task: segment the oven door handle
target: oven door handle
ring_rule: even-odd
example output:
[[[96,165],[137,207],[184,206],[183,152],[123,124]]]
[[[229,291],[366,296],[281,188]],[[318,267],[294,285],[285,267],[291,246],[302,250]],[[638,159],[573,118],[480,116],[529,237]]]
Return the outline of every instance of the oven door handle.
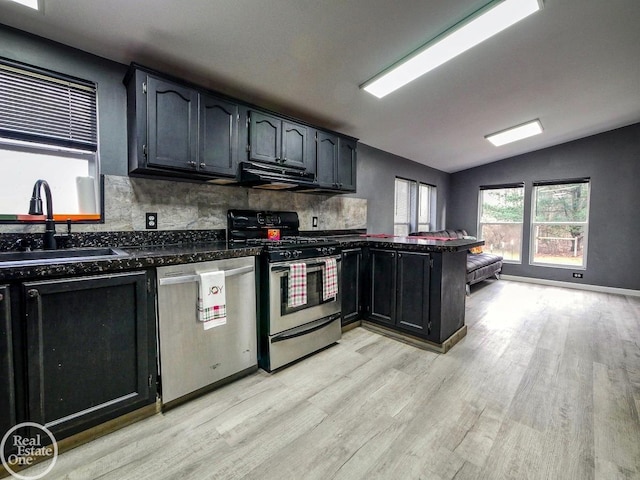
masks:
[[[271,267],[271,272],[280,272],[289,271],[291,267],[287,266],[275,266]],[[310,268],[321,267],[325,265],[325,262],[315,262],[313,263],[306,263],[307,268]],[[336,262],[340,262],[342,258],[336,258]],[[300,262],[303,263],[305,262]]]
[[[306,335],[321,329],[332,323],[341,317],[341,313],[337,313],[330,316],[323,320],[318,320],[316,324],[311,327],[305,325],[291,329],[282,333],[277,335],[271,339],[271,343],[279,342]]]

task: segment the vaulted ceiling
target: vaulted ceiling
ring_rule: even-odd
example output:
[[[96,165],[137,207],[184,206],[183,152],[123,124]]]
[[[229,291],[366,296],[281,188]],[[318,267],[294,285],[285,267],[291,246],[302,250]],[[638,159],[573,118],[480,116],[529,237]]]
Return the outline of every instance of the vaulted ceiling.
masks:
[[[0,22],[122,63],[134,61],[272,109],[359,138],[363,143],[448,172],[453,172],[634,123],[640,121],[640,0],[545,0],[545,8],[385,98],[378,99],[360,89],[358,85],[486,4],[488,0],[233,0],[150,1],[112,0],[101,2],[81,0],[44,0],[43,14],[0,0]],[[545,129],[542,134],[498,149],[485,140],[483,136],[539,117]]]

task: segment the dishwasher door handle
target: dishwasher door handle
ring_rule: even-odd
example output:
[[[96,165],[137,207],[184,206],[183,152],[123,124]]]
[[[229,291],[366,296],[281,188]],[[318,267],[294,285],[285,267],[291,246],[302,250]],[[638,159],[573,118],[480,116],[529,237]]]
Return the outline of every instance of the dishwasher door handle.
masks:
[[[160,278],[158,282],[160,286],[190,283],[199,281],[199,275],[194,274],[192,275],[186,275],[171,277]],[[225,278],[251,272],[255,270],[254,266],[248,266],[224,271]]]

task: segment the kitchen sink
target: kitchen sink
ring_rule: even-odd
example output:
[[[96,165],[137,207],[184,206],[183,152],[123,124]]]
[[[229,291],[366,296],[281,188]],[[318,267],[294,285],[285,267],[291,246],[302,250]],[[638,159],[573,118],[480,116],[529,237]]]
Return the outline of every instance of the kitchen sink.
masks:
[[[66,262],[74,262],[94,260],[99,260],[122,257],[129,255],[125,251],[115,248],[92,247],[88,248],[76,248],[52,250],[42,250],[22,251],[0,252],[0,266],[4,267],[28,265],[47,264]]]

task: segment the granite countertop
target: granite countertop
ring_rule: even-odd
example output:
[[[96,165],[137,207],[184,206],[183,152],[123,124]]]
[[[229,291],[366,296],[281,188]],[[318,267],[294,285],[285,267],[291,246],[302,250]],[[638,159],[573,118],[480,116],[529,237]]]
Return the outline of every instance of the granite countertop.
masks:
[[[367,246],[373,246],[377,248],[398,249],[431,253],[440,252],[457,252],[484,245],[484,240],[468,239],[461,239],[441,241],[407,236],[358,235],[352,236],[337,236],[329,237],[339,242],[343,248],[355,248]]]
[[[151,268],[168,265],[209,261],[247,256],[258,256],[262,250],[261,246],[241,247],[229,247],[225,241],[185,242],[165,245],[117,246],[118,241],[114,241],[114,247],[124,251],[128,255],[91,259],[68,259],[45,263],[35,263],[17,266],[3,266],[0,270],[0,281],[25,280],[33,280],[78,275],[86,275]],[[419,238],[360,234],[358,235],[326,235],[325,237],[339,242],[343,248],[359,248],[369,246],[380,248],[428,252],[457,252],[485,244],[480,240],[454,240],[444,241]]]
[[[0,281],[23,280],[33,280],[54,277],[95,274],[151,268],[168,265],[209,261],[239,257],[260,255],[261,247],[229,248],[225,242],[206,243],[158,246],[126,247],[116,247],[126,252],[127,256],[116,256],[112,258],[88,259],[78,260],[70,259],[53,263],[44,263],[19,266],[1,267],[0,272]]]

